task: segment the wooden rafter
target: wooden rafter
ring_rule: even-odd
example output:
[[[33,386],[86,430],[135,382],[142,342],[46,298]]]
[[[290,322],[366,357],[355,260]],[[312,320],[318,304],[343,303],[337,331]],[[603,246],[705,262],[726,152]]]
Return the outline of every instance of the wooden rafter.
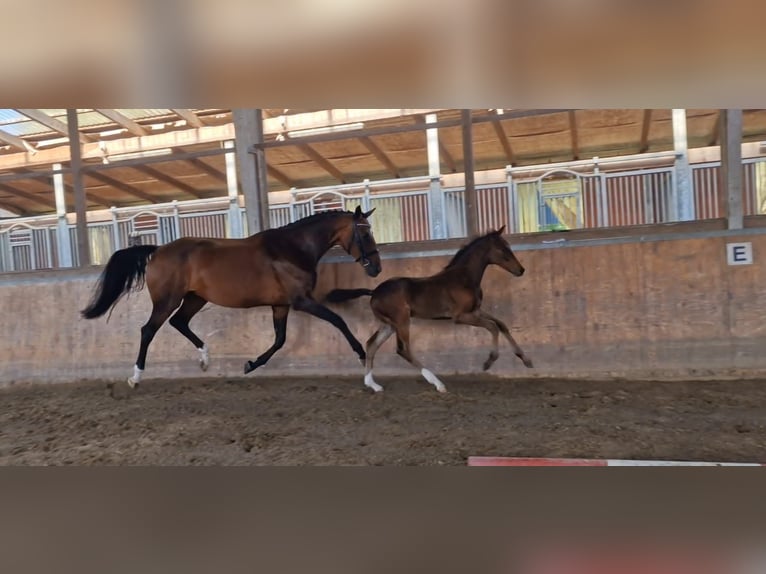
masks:
[[[278,169],[271,166],[267,165],[267,172],[270,176],[279,181],[290,188],[297,187],[296,183]]]
[[[124,203],[109,199],[86,189],[83,191],[85,191],[86,200],[90,200],[92,202],[107,208],[114,206],[119,207],[125,204]],[[64,185],[66,192],[73,195],[74,193],[74,185],[65,182]]]
[[[492,121],[492,125],[504,151],[509,165],[513,166],[515,163],[515,158],[507,135],[499,118],[497,118]]]
[[[83,177],[88,177],[138,198],[151,202],[156,202],[157,198],[131,185],[118,180],[97,171],[89,171],[83,173]],[[86,194],[88,193],[86,188]]]
[[[96,109],[97,112],[114,122],[127,129],[132,134],[138,136],[143,136],[149,133],[147,129],[118,111],[114,109]]]
[[[719,142],[720,129],[721,119],[721,115],[720,111],[715,114],[715,118],[712,131],[711,136],[708,143],[709,146],[716,146]]]
[[[572,156],[574,161],[579,159],[579,146],[577,130],[577,123],[575,110],[569,110],[568,115],[571,140]]]
[[[225,183],[227,180],[225,173],[211,166],[199,158],[185,158],[182,160],[187,162],[208,175],[217,180]],[[178,148],[177,151],[182,152],[187,151],[182,148]]]
[[[651,122],[652,110],[650,109],[645,109],[643,115],[642,127],[640,143],[639,149],[639,153],[645,153],[648,149],[648,139]]]
[[[51,129],[60,133],[68,136],[68,130],[67,125],[63,122],[46,114],[38,109],[17,109],[17,111],[31,119],[46,126]],[[81,142],[87,142],[94,141],[90,137],[81,133],[79,135]]]
[[[4,183],[0,183],[0,189],[12,195],[20,197],[30,201],[35,202],[41,205],[45,205],[46,207],[55,209],[56,205],[53,199],[38,194],[34,194]]]
[[[189,109],[171,109],[171,111],[186,121],[190,125],[196,128],[203,127],[203,123],[200,118]]]
[[[23,152],[35,153],[38,151],[30,143],[23,139],[17,136],[2,130],[0,130],[0,141],[4,142],[19,150]]]
[[[298,148],[311,159],[336,179],[342,183],[346,183],[345,176],[332,164],[320,154],[309,144],[298,144]]]
[[[132,165],[131,168],[141,172],[180,190],[181,190],[197,198],[201,198],[202,196],[195,188],[168,175],[152,167],[145,165]]]
[[[391,160],[379,146],[370,138],[366,136],[360,136],[359,141],[365,146],[368,151],[373,154],[380,163],[384,165],[389,172],[396,178],[401,177],[399,170]]]
[[[0,208],[2,208],[19,216],[24,216],[29,215],[30,212],[15,204],[10,200],[6,198],[0,198]]]

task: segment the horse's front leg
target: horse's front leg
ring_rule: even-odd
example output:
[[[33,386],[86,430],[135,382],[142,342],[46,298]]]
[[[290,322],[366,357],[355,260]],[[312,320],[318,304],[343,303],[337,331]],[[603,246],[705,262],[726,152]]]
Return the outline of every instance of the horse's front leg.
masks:
[[[483,311],[479,311],[480,315],[493,322],[511,345],[515,353],[527,368],[533,368],[533,364],[531,360],[524,352],[512,336],[506,324],[499,319]]]
[[[273,322],[275,333],[275,339],[274,344],[254,361],[247,361],[244,368],[244,373],[247,374],[266,363],[272,356],[272,355],[284,345],[286,338],[286,332],[287,320],[289,312],[289,306],[273,306]]]
[[[294,299],[292,306],[295,310],[302,311],[329,322],[341,331],[352,348],[357,354],[362,364],[365,365],[366,354],[361,344],[351,332],[343,319],[328,308],[307,296],[301,296]]]
[[[489,331],[492,336],[492,349],[488,357],[483,364],[483,370],[488,370],[499,356],[498,345],[499,333],[499,329],[495,322],[479,313],[470,312],[468,313],[462,313],[456,316],[454,320],[456,324],[464,324],[474,326],[481,327]]]

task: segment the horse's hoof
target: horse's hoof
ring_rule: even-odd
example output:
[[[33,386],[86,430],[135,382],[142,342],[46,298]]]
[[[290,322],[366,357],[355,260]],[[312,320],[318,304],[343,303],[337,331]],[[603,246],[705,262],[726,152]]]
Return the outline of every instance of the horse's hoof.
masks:
[[[439,393],[446,393],[447,391],[446,387],[442,385],[443,386],[437,386],[436,389]]]
[[[524,365],[528,368],[533,368],[533,364],[531,360],[529,358],[526,358],[522,359]]]
[[[257,365],[252,361],[248,361],[245,363],[244,370],[244,374],[247,374],[251,372],[257,368]]]
[[[200,369],[204,372],[205,372],[208,370],[209,366],[209,362],[201,360],[199,362]]]
[[[139,385],[140,382],[133,379],[135,378],[131,377],[127,379],[127,383],[130,388],[133,389],[137,389]]]

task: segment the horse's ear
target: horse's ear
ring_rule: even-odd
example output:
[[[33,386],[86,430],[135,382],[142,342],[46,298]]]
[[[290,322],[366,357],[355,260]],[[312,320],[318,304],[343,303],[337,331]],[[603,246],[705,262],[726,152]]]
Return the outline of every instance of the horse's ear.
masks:
[[[506,227],[505,223],[500,229],[498,229],[496,233],[499,235],[502,235],[504,232]]]
[[[361,209],[361,206],[357,205],[353,215],[355,219],[360,219],[362,216],[363,218],[363,213]]]
[[[365,213],[363,213],[363,217],[366,218],[367,218],[374,212],[376,208],[372,208],[371,210]]]

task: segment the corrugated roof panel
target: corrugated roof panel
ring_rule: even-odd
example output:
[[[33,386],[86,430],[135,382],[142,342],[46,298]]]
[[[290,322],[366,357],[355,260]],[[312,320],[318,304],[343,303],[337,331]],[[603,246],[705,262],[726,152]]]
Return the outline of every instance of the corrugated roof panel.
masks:
[[[14,109],[0,109],[0,125],[3,125],[16,122],[25,120],[25,116],[21,115],[19,112]]]
[[[170,115],[172,112],[168,109],[118,109],[118,111],[127,117],[133,120],[141,120]]]

